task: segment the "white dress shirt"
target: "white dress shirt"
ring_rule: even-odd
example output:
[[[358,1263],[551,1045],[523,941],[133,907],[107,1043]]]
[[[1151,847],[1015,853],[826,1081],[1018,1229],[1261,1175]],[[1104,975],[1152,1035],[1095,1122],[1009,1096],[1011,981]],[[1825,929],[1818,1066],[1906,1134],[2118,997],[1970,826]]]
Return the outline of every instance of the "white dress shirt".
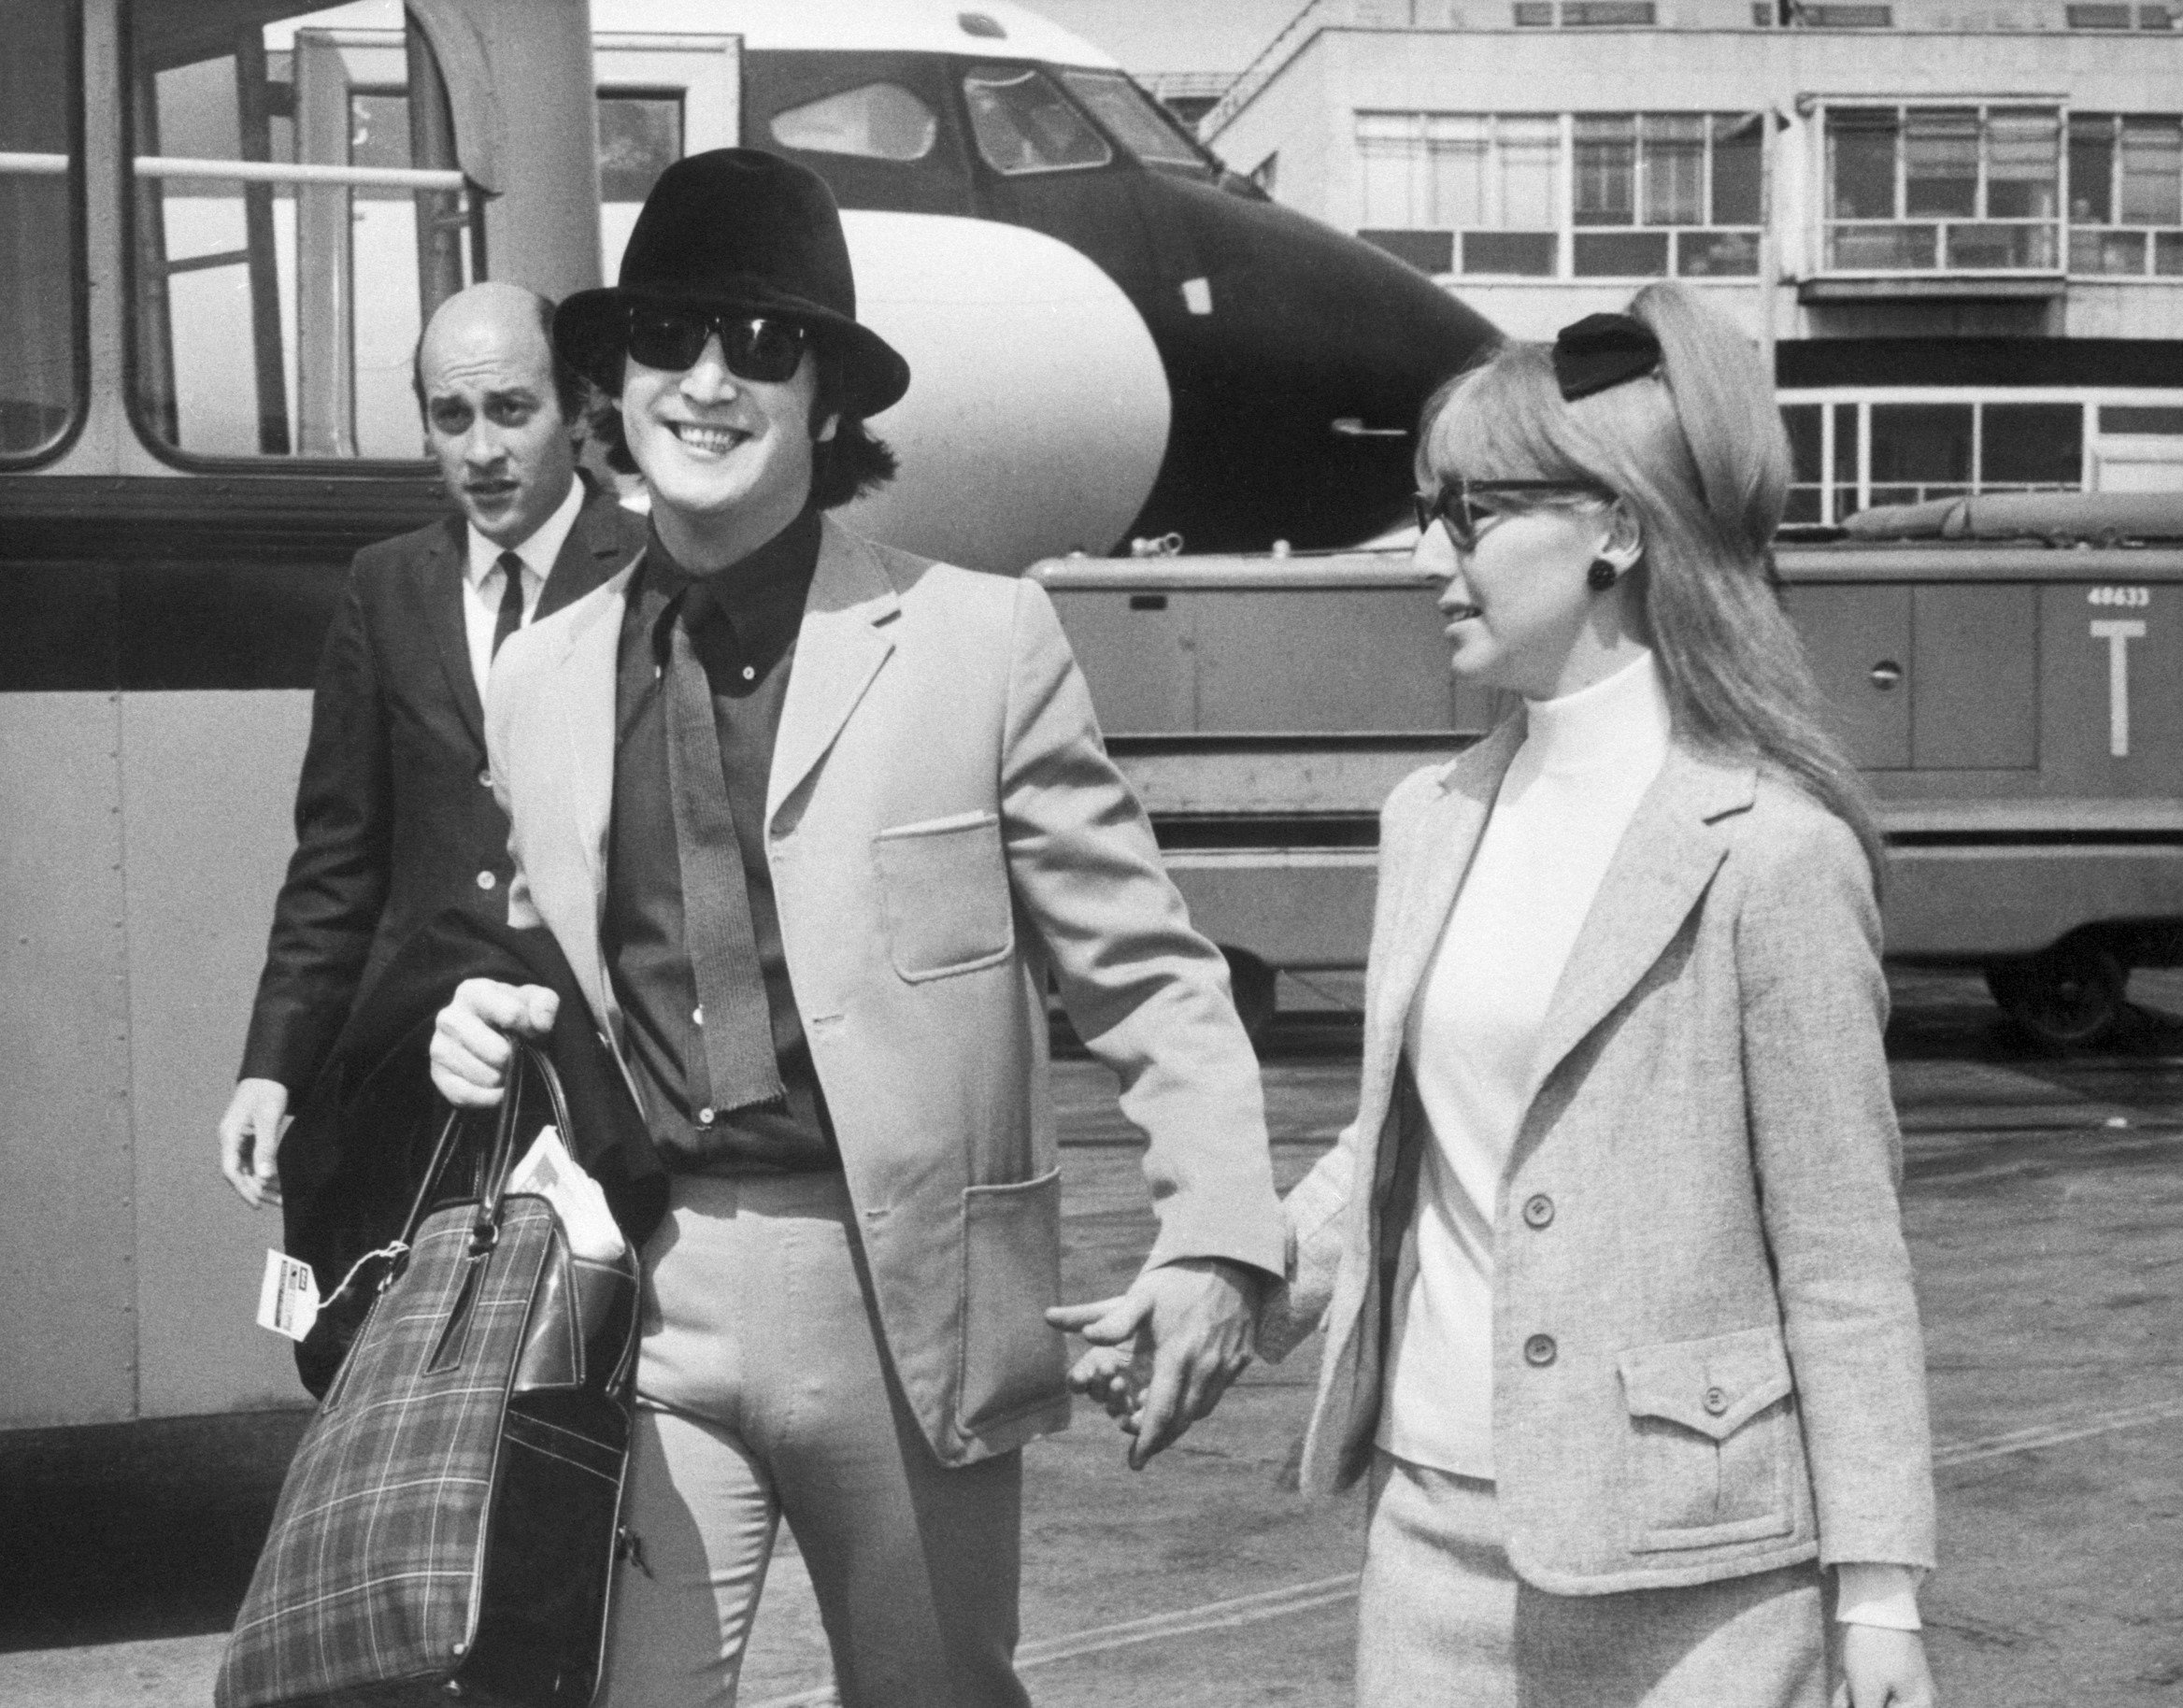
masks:
[[[473,523],[467,526],[464,604],[465,636],[475,680],[482,704],[489,677],[493,638],[506,576],[498,562],[505,548],[484,536]],[[529,537],[513,548],[523,563],[523,626],[532,620],[553,565],[581,509],[585,493],[581,481],[573,480],[564,501]]]

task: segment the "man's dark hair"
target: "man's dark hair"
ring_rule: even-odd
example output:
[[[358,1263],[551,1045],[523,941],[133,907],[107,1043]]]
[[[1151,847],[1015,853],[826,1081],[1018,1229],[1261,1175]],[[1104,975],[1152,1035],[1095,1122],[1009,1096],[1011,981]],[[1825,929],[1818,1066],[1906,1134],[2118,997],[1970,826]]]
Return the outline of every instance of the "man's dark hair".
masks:
[[[813,442],[812,505],[821,509],[837,507],[887,483],[897,473],[898,462],[891,448],[865,426],[862,419],[840,413],[835,436]],[[589,434],[599,443],[608,466],[623,474],[640,473],[627,445],[617,397],[596,390],[589,416]],[[830,414],[839,413],[838,400],[845,387],[838,355],[822,338],[814,344],[817,384],[811,420],[814,426]]]
[[[564,422],[572,428],[585,423],[590,388],[578,372],[564,361],[554,343],[552,332],[556,303],[537,292],[525,292],[532,297],[541,334],[550,356],[552,381],[557,406]],[[421,416],[427,415],[427,403],[421,372],[421,330],[412,352],[412,389]]]

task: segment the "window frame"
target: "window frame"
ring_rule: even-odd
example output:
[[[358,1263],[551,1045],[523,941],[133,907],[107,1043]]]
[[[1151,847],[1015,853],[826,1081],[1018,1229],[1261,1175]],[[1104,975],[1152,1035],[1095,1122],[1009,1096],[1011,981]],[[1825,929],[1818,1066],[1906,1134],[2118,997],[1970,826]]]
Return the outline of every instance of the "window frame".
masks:
[[[2097,109],[2066,114],[2070,135],[2076,135],[2078,125],[2105,122],[2108,219],[2078,221],[2073,214],[2066,220],[2064,266],[2071,280],[2113,284],[2183,285],[2183,206],[2179,206],[2176,222],[2133,221],[2124,217],[2123,190],[2127,171],[2124,140],[2131,121],[2162,122],[2183,133],[2183,113]],[[2080,269],[2076,265],[2078,234],[2113,239],[2133,238],[2137,242],[2141,262],[2136,270]],[[2158,261],[2163,247],[2179,255],[2177,271],[2161,272]],[[2178,199],[2183,204],[2183,159],[2178,160]],[[2065,181],[2065,191],[2075,192],[2074,178]]]
[[[1070,89],[1063,84],[1053,68],[1035,61],[966,60],[951,69],[955,99],[960,105],[967,156],[976,170],[1001,183],[1011,184],[1109,170],[1124,164],[1139,164],[1132,154],[1119,145]],[[1039,165],[1011,172],[996,164],[986,152],[970,95],[970,79],[978,74],[997,70],[1040,78],[1102,146],[1104,153],[1100,160]]]
[[[2061,278],[2066,277],[2071,226],[2068,216],[2070,107],[2065,98],[1987,97],[1976,93],[1919,100],[1880,100],[1851,96],[1819,101],[1812,111],[1811,277],[1937,279],[1967,278]],[[1978,153],[1971,214],[1910,214],[1912,115],[1956,116],[1967,112],[1975,114]],[[1994,216],[1988,212],[1997,180],[1993,172],[1997,121],[2028,114],[2051,119],[2054,128],[2054,213],[2046,217]],[[1836,119],[1855,114],[1886,115],[1892,122],[1892,213],[1886,217],[1835,216]],[[1950,251],[1958,228],[1973,231],[2001,228],[2021,232],[2035,245],[2037,232],[2047,232],[2052,253],[2049,263],[1995,265],[1954,263]],[[1859,232],[1892,233],[1900,239],[1919,232],[1930,237],[1930,262],[1904,265],[1841,260],[1840,237]]]
[[[0,472],[14,474],[41,468],[63,459],[82,436],[91,414],[92,367],[88,204],[85,162],[87,145],[86,49],[81,7],[71,6],[63,8],[67,167],[61,176],[66,180],[67,234],[71,325],[69,342],[71,371],[67,420],[58,434],[36,449],[15,452],[0,450]]]
[[[1450,264],[1443,278],[1478,283],[1600,283],[1668,278],[1748,288],[1760,278],[1765,223],[1718,223],[1709,217],[1690,223],[1646,221],[1648,120],[1693,121],[1698,126],[1700,196],[1705,215],[1715,212],[1717,153],[1736,121],[1763,121],[1761,112],[1688,107],[1542,112],[1359,107],[1352,110],[1351,138],[1359,162],[1360,234],[1411,234],[1449,238]],[[1372,218],[1364,162],[1375,159],[1405,162],[1406,168],[1405,205],[1414,215],[1429,201],[1435,125],[1457,121],[1478,126],[1489,185],[1487,199],[1498,214],[1504,123],[1514,121],[1528,124],[1552,123],[1554,220],[1549,225],[1395,223]],[[1629,120],[1632,123],[1631,218],[1623,222],[1577,221],[1577,129],[1585,120]],[[1621,273],[1578,271],[1579,240],[1605,235],[1656,235],[1664,247],[1668,266],[1662,272]],[[1551,270],[1533,272],[1468,270],[1462,265],[1464,235],[1551,237],[1554,249]],[[1702,245],[1694,253],[1710,253],[1720,238],[1740,236],[1748,240],[1752,263],[1748,272],[1707,271],[1684,265],[1685,241]],[[1761,164],[1761,208],[1766,195]]]

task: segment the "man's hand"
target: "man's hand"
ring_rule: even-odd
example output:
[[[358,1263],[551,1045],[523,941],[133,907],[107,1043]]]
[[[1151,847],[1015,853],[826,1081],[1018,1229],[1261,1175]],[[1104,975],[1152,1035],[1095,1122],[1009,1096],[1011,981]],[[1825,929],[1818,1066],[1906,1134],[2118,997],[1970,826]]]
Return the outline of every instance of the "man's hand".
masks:
[[[558,998],[552,990],[539,986],[518,987],[492,980],[470,978],[458,987],[450,1003],[438,1014],[429,1052],[433,1083],[445,1099],[459,1107],[492,1107],[499,1103],[512,1049],[509,1035],[541,1039],[549,1034],[557,1013]]]
[[[217,1127],[221,1170],[238,1195],[254,1208],[282,1203],[276,1160],[290,1094],[279,1081],[248,1076],[240,1080]]]
[[[1919,1631],[1850,1623],[1841,1626],[1844,1681],[1834,1691],[1833,1708],[1933,1708],[1937,1699]]]
[[[1263,1283],[1246,1267],[1219,1259],[1191,1259],[1163,1265],[1140,1274],[1124,1295],[1094,1302],[1054,1307],[1045,1314],[1052,1326],[1079,1332],[1093,1347],[1071,1373],[1071,1387],[1100,1401],[1134,1437],[1128,1463],[1137,1470],[1214,1408],[1225,1390],[1251,1360],[1253,1322]],[[1134,1361],[1119,1355],[1126,1344],[1134,1349]]]

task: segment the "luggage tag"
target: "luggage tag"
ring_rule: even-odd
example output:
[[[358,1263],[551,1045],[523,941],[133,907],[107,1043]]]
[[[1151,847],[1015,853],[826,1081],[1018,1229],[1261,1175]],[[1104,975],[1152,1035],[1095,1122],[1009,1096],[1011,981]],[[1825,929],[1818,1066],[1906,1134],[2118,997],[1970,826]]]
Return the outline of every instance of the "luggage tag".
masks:
[[[308,1335],[322,1306],[310,1265],[277,1250],[267,1249],[256,1320],[261,1327],[300,1343]]]
[[[507,1191],[543,1196],[559,1217],[572,1256],[588,1260],[613,1261],[623,1256],[628,1248],[597,1182],[570,1156],[555,1126],[544,1127],[508,1179]]]

